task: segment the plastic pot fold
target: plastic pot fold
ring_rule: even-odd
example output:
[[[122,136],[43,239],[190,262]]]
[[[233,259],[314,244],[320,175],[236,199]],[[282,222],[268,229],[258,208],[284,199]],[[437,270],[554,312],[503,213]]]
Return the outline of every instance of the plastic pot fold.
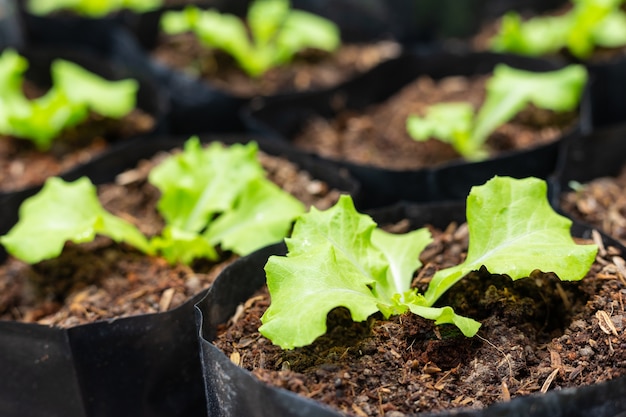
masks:
[[[592,80],[590,90],[592,117],[594,127],[601,128],[626,123],[626,77],[623,76],[626,72],[626,54],[622,53],[622,55],[614,57],[609,60],[601,62],[589,62],[585,64],[588,69]]]
[[[570,181],[586,182],[599,177],[617,175],[622,167],[626,162],[626,125],[621,125],[608,128],[598,129],[586,135],[581,136],[564,145],[555,174],[552,178],[561,189],[566,189]]]
[[[63,417],[105,417],[126,415],[151,417],[204,416],[206,411],[194,306],[205,294],[203,290],[177,308],[166,312],[96,322],[64,329],[36,324],[0,321],[0,367],[3,377],[0,381],[0,408],[4,417],[58,416]],[[65,180],[74,180],[82,176],[89,176],[97,184],[111,181],[124,170],[135,167],[138,161],[160,152],[183,146],[188,137],[156,137],[149,140],[137,140],[120,144],[88,164],[79,167],[64,175]],[[357,196],[359,187],[354,180],[319,161],[292,155],[277,143],[265,143],[261,137],[223,135],[199,137],[202,142],[220,141],[227,144],[240,143],[255,140],[266,153],[284,157],[307,171],[315,178],[325,181],[330,186]],[[26,191],[10,195],[0,207],[0,234],[4,234],[17,222],[17,210],[24,199],[38,191],[38,186]]]

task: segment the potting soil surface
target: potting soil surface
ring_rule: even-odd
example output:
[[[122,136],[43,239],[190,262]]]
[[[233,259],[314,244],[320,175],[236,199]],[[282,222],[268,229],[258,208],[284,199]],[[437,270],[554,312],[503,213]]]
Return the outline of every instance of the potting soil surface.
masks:
[[[560,388],[592,384],[626,374],[626,344],[625,327],[626,271],[614,248],[602,246],[596,261],[588,275],[580,282],[559,281],[553,274],[534,273],[532,277],[512,282],[507,276],[491,275],[485,270],[471,273],[451,289],[437,305],[451,305],[457,313],[479,320],[483,324],[476,337],[466,338],[455,328],[448,325],[434,326],[432,322],[408,313],[383,320],[382,316],[375,315],[365,322],[354,323],[345,308],[334,309],[327,318],[328,332],[309,346],[284,351],[259,334],[260,318],[270,301],[265,288],[241,305],[236,315],[220,329],[215,343],[234,362],[267,383],[319,401],[351,416],[375,416],[400,417],[414,413],[464,407],[479,408],[516,397]],[[435,240],[420,257],[424,265],[416,275],[413,283],[422,290],[436,270],[458,264],[464,258],[467,248],[467,229],[465,225],[451,224],[445,232],[432,229]]]

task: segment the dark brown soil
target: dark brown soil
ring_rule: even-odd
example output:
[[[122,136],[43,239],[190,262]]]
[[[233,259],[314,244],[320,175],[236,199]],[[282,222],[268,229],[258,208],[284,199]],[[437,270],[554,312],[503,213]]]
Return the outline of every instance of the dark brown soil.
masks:
[[[440,304],[452,305],[457,312],[480,320],[483,325],[475,338],[466,338],[455,328],[447,326],[436,327],[428,321],[407,313],[387,320],[375,315],[366,322],[353,323],[346,309],[334,309],[328,317],[328,332],[309,346],[284,352],[257,332],[261,316],[270,302],[265,288],[243,304],[234,318],[221,328],[215,344],[235,363],[249,370],[261,380],[330,405],[348,415],[399,417],[414,413],[460,407],[483,407],[493,403],[536,392],[595,383],[626,374],[626,349],[624,297],[626,293],[626,282],[620,264],[624,260],[616,255],[613,248],[603,248],[588,275],[579,283],[562,282],[552,275],[539,273],[532,277],[513,282],[506,276],[491,275],[484,270],[470,274],[445,295]],[[451,224],[445,232],[433,230],[435,240],[421,256],[424,266],[417,272],[414,285],[424,287],[436,270],[456,264],[462,260],[467,249],[467,233],[465,225]]]
[[[192,266],[170,265],[162,258],[147,256],[125,245],[116,244],[106,237],[98,237],[93,243],[76,245],[69,242],[59,258],[41,262],[31,266],[10,257],[0,268],[0,320],[13,320],[69,327],[94,321],[171,310],[209,286],[219,272],[235,258],[231,253],[223,253],[220,262],[197,261]],[[155,208],[159,197],[159,191],[145,180],[149,169],[169,154],[161,153],[150,160],[141,162],[137,169],[120,174],[115,183],[98,187],[99,198],[107,210],[133,223],[146,235],[153,236],[161,231],[164,222]],[[326,184],[314,179],[287,160],[260,153],[260,158],[271,180],[293,194],[308,206],[313,205],[321,209],[331,206],[339,198],[339,191],[329,188]]]
[[[574,191],[563,193],[560,200],[561,207],[566,213],[603,231],[626,245],[626,166],[624,166],[621,173],[616,177],[606,177],[598,178],[585,184],[581,188]]]
[[[308,90],[315,90],[335,85],[369,69],[380,62],[397,55],[399,51],[399,45],[388,41],[362,45],[345,44],[332,54],[316,50],[307,50],[297,55],[291,63],[270,70],[257,79],[251,78],[240,69],[234,60],[222,52],[202,46],[191,33],[172,36],[162,34],[153,53],[154,58],[170,67],[185,71],[191,75],[205,80],[215,87],[237,96],[246,97],[266,96]]]
[[[414,141],[406,131],[406,119],[411,114],[424,115],[427,107],[433,104],[445,102],[468,102],[477,108],[483,103],[485,95],[484,86],[488,76],[481,76],[473,78],[459,77],[448,77],[438,81],[423,75],[381,104],[371,106],[361,113],[343,109],[334,119],[314,118],[308,122],[294,139],[294,143],[299,147],[330,158],[395,170],[418,169],[435,166],[462,158],[450,145],[434,139],[423,142]],[[491,156],[510,151],[534,147],[557,140],[563,132],[574,125],[578,115],[573,112],[559,114],[530,106],[511,121],[498,128],[489,138],[486,145]]]
[[[48,177],[60,174],[78,165],[85,163],[104,151],[110,143],[118,140],[127,139],[149,132],[156,125],[153,117],[139,109],[135,109],[130,114],[119,120],[115,120],[92,114],[88,121],[64,132],[54,141],[50,151],[39,151],[30,141],[12,137],[0,136],[0,191],[8,192],[42,184]]]

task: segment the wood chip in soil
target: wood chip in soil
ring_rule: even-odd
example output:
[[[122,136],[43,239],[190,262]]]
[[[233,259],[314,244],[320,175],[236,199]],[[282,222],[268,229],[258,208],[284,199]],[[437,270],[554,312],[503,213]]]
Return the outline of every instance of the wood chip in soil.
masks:
[[[435,166],[461,159],[460,155],[450,145],[434,139],[423,142],[414,141],[406,131],[406,119],[412,113],[423,117],[429,105],[446,102],[468,102],[477,109],[483,103],[485,96],[485,82],[489,76],[465,77],[456,76],[435,80],[427,76],[421,76],[384,102],[372,105],[360,112],[340,108],[336,117],[328,119],[317,116],[305,122],[301,130],[294,138],[294,144],[301,148],[329,158],[394,170],[409,170]],[[575,112],[557,113],[529,106],[512,120],[499,127],[488,139],[486,146],[490,157],[506,152],[534,147],[555,141],[565,132],[574,126],[578,116]]]
[[[96,321],[171,310],[210,286],[219,272],[237,257],[232,254],[222,252],[220,262],[197,261],[191,266],[169,265],[164,259],[145,255],[123,244],[117,244],[104,237],[97,237],[95,241],[79,245],[68,243],[60,257],[40,262],[32,266],[10,257],[0,268],[0,319],[44,324],[61,327],[68,327]],[[164,221],[155,209],[160,192],[145,180],[151,168],[170,154],[163,151],[149,160],[141,161],[135,169],[119,175],[116,182],[98,187],[99,200],[108,211],[131,222],[149,237],[160,233]],[[329,187],[326,183],[313,179],[307,172],[300,170],[288,160],[259,152],[259,158],[270,179],[305,203],[307,207],[313,205],[320,209],[328,208],[338,200],[341,191]]]
[[[595,179],[578,187],[573,191],[564,192],[561,196],[560,201],[561,208],[570,216],[598,228],[611,236],[626,246],[626,164],[617,177],[603,177]]]
[[[532,277],[512,282],[507,276],[491,275],[485,270],[469,274],[446,294],[439,304],[453,306],[457,313],[478,319],[483,324],[476,338],[466,338],[455,328],[448,325],[437,326],[410,313],[384,320],[379,314],[362,323],[352,323],[348,311],[342,308],[332,310],[327,321],[329,331],[309,346],[285,352],[259,334],[260,318],[270,301],[265,287],[246,302],[236,321],[222,326],[214,343],[229,357],[264,382],[325,403],[349,416],[402,416],[422,412],[464,407],[480,408],[516,397],[549,390],[593,384],[626,374],[626,313],[624,308],[626,286],[614,263],[617,258],[615,248],[607,248],[581,282],[561,282],[552,274],[535,273]],[[467,225],[451,224],[445,232],[432,229],[435,241],[422,253],[423,268],[417,272],[414,285],[423,289],[436,270],[458,264],[463,258],[467,249]]]
[[[366,44],[345,44],[333,53],[310,49],[297,54],[291,63],[272,69],[256,79],[250,77],[241,70],[233,59],[224,53],[201,45],[192,33],[176,35],[161,34],[158,44],[151,54],[156,60],[166,65],[207,81],[212,85],[236,96],[247,97],[266,96],[310,90],[316,90],[336,85],[366,71],[381,62],[398,55],[400,51],[399,44],[389,41],[382,41]]]

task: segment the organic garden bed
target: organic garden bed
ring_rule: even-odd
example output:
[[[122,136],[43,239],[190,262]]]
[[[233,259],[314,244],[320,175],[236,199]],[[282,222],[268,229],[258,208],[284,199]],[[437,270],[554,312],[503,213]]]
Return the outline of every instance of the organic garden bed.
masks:
[[[98,237],[94,242],[79,245],[68,243],[60,257],[40,262],[32,266],[10,257],[0,268],[0,306],[0,320],[13,320],[65,327],[101,320],[170,310],[180,305],[209,285],[222,268],[235,258],[229,253],[223,253],[219,262],[199,261],[190,266],[171,265],[162,258],[148,256],[123,244],[117,244],[104,237]],[[119,175],[115,183],[98,186],[99,199],[107,210],[133,223],[148,236],[156,236],[163,226],[163,220],[155,209],[160,192],[145,180],[150,169],[170,154],[163,152],[148,161],[141,162],[137,168]],[[321,181],[315,179],[287,159],[260,153],[259,157],[271,180],[297,197],[307,206],[328,207],[338,198],[339,192]]]
[[[407,313],[387,320],[376,314],[364,323],[354,323],[345,309],[332,310],[327,322],[328,332],[307,347],[284,351],[259,334],[260,317],[270,302],[264,288],[239,307],[234,317],[219,329],[215,343],[235,363],[250,371],[261,380],[327,404],[348,415],[399,417],[413,413],[447,409],[451,407],[480,407],[530,393],[597,383],[625,374],[626,360],[625,342],[622,336],[625,320],[623,297],[626,293],[625,271],[615,249],[602,246],[591,270],[580,283],[560,282],[553,275],[536,273],[532,277],[513,282],[506,276],[486,276],[486,271],[473,272],[444,295],[440,305],[452,305],[457,313],[476,318],[483,323],[476,338],[466,338],[454,328],[444,326],[436,327],[429,322]],[[467,247],[467,230],[464,224],[452,224],[442,232],[431,227],[435,241],[420,256],[424,265],[416,274],[414,285],[424,287],[436,270],[457,264],[464,258]]]

